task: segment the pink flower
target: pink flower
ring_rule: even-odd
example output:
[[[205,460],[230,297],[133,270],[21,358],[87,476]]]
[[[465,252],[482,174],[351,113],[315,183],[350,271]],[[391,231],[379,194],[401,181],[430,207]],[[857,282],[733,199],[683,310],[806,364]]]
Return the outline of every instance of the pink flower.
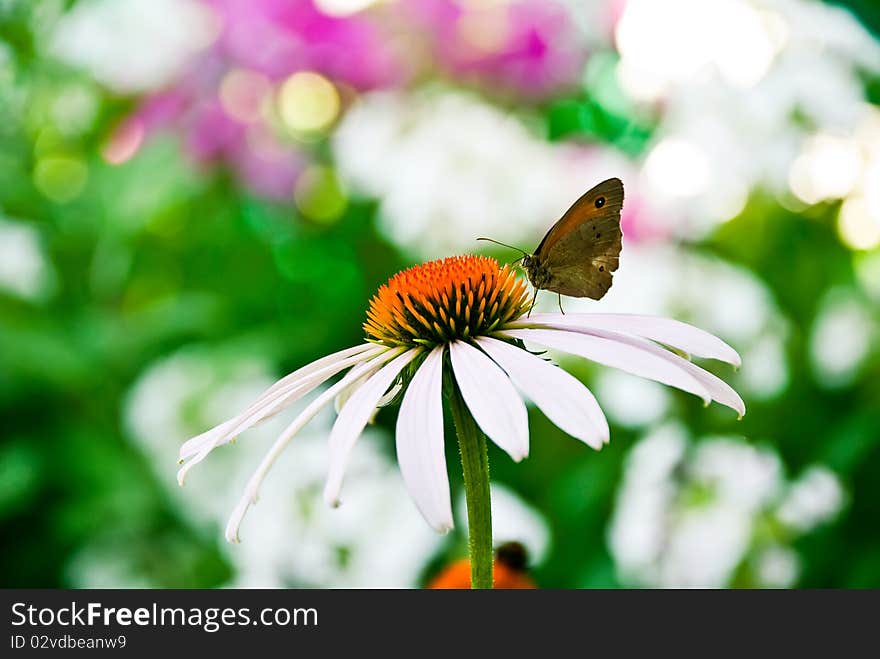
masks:
[[[131,157],[145,139],[160,129],[171,129],[181,134],[185,150],[199,164],[226,164],[248,188],[263,196],[279,200],[291,200],[295,181],[309,159],[303,147],[280,138],[271,114],[256,111],[244,117],[224,102],[221,92],[222,83],[232,71],[242,71],[263,81],[261,88],[248,90],[249,95],[262,91],[267,98],[274,92],[274,86],[294,73],[308,70],[322,74],[338,87],[364,90],[397,84],[403,80],[405,70],[395,58],[378,25],[364,14],[336,18],[321,13],[310,0],[203,0],[214,12],[222,29],[214,43],[172,87],[150,97],[110,136],[104,157],[110,162],[121,163]],[[261,98],[248,98],[250,107],[260,109]]]
[[[216,12],[224,27],[216,47],[223,56],[237,65],[258,71],[277,81],[298,70],[312,70],[361,90],[389,86],[400,82],[402,69],[377,24],[364,14],[341,17],[328,16],[317,9],[311,0],[205,0]]]
[[[440,65],[453,75],[535,98],[545,97],[576,84],[581,76],[587,54],[567,9],[552,0],[519,0],[483,8],[468,8],[452,0],[406,0],[407,8],[414,20],[430,37],[432,50]]]

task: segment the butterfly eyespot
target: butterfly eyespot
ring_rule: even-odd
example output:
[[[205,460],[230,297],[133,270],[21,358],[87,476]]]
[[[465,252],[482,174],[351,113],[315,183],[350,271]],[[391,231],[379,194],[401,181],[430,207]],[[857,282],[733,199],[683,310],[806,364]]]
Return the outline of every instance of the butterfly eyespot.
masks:
[[[595,200],[594,204],[597,209],[602,208],[605,204],[606,200],[605,197],[600,196]]]

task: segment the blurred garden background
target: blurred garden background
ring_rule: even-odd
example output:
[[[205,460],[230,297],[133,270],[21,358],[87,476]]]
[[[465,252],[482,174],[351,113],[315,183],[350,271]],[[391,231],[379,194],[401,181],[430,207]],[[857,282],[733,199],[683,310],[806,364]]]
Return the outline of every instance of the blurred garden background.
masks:
[[[873,0],[385,0],[0,0],[0,573],[4,587],[419,586],[466,551],[463,520],[447,537],[432,533],[405,492],[393,453],[394,410],[384,410],[353,454],[344,506],[332,511],[321,502],[330,416],[296,439],[269,478],[236,546],[222,540],[225,520],[251,472],[289,414],[247,434],[196,469],[182,490],[174,481],[181,442],[225,419],[285,372],[361,340],[365,308],[377,286],[402,267],[438,256],[481,251],[511,262],[517,253],[474,241],[481,234],[530,249],[574,199],[603,178],[625,180],[624,247],[614,286],[601,302],[564,300],[566,310],[651,312],[687,320],[722,337],[743,355],[739,371],[709,364],[744,396],[749,411],[740,422],[730,410],[625,374],[574,361],[565,364],[594,390],[612,425],[612,442],[598,453],[567,436],[531,409],[531,457],[520,465],[491,448],[496,542],[520,540],[530,552],[533,579],[542,587],[880,587],[880,9]],[[448,441],[450,474],[459,501],[461,477],[454,442]],[[538,304],[555,309],[556,297],[545,293]]]

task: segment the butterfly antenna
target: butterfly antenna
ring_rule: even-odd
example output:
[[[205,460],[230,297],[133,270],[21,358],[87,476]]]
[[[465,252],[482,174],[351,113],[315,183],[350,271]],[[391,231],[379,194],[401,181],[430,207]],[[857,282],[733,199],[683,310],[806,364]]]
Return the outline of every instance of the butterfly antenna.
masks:
[[[519,251],[525,256],[529,256],[529,253],[522,249],[517,247],[515,247],[487,237],[479,237],[475,240],[482,241],[486,241],[494,243],[514,250]]]

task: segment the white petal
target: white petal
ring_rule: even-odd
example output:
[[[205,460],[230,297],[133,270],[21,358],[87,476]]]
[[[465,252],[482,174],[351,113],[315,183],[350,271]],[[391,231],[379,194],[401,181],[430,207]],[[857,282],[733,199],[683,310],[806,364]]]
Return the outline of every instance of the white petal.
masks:
[[[345,404],[332,428],[329,440],[329,471],[324,493],[325,501],[334,506],[339,505],[339,495],[348,455],[373,413],[379,400],[392,384],[402,369],[421,352],[421,348],[413,348],[402,354],[386,365],[357,390]]]
[[[525,405],[505,373],[481,351],[464,342],[457,341],[450,344],[450,354],[454,375],[464,400],[477,424],[489,438],[518,462],[528,456],[528,420]]]
[[[334,400],[334,408],[337,416],[351,396],[371,375],[371,373],[367,373],[357,380],[352,382],[338,393]]]
[[[234,417],[201,434],[190,439],[181,447],[179,455],[179,461],[182,462],[198,454],[204,453],[205,456],[215,447],[221,443],[223,438],[234,425],[238,421],[238,417]],[[204,456],[198,459],[200,462]]]
[[[702,383],[694,377],[692,373],[669,360],[649,350],[643,345],[632,345],[637,339],[623,335],[598,336],[600,330],[595,330],[590,333],[574,331],[535,329],[522,329],[520,330],[505,330],[502,334],[580,356],[590,360],[675,387],[699,396],[708,404],[711,400],[711,396]]]
[[[496,339],[481,337],[476,340],[479,346],[506,371],[513,383],[556,425],[564,431],[598,450],[608,441],[610,432],[606,419],[593,394],[576,378],[562,369],[522,349]]]
[[[401,393],[403,386],[400,382],[396,382],[388,391],[387,393],[383,395],[377,403],[377,409],[388,405]]]
[[[695,356],[718,359],[739,367],[742,359],[733,348],[717,337],[701,329],[678,320],[655,316],[632,314],[579,314],[535,313],[529,318],[513,322],[508,326],[517,328],[536,327],[563,329],[574,327],[586,329],[596,329],[636,335],[662,343]]]
[[[269,393],[294,381],[303,378],[324,367],[352,356],[358,355],[366,351],[371,351],[380,346],[370,343],[365,343],[336,352],[321,358],[287,375],[272,385],[265,393]]]
[[[443,534],[453,528],[453,521],[448,477],[445,453],[442,402],[442,376],[443,346],[434,349],[420,366],[409,384],[402,401],[397,421],[396,432],[397,457],[405,484],[421,513],[432,528]]]
[[[360,380],[351,384],[344,390],[339,393],[334,402],[335,412],[339,413],[353,393],[358,389],[369,376],[368,374]],[[398,396],[402,388],[402,383],[396,382],[382,397],[377,404],[377,409],[386,406]]]
[[[388,349],[387,347],[368,343],[341,351],[317,360],[284,377],[264,392],[245,410],[237,416],[237,422],[215,445],[228,442],[244,431],[270,418],[312,391],[334,375],[355,364],[366,361]],[[187,448],[188,442],[182,446],[181,455]]]
[[[732,387],[716,376],[685,359],[671,353],[667,353],[668,358],[687,370],[704,385],[714,400],[737,411],[740,419],[744,416],[746,410],[744,401]]]
[[[195,463],[199,462],[213,449],[232,440],[243,432],[270,418],[309,393],[325,381],[337,373],[355,364],[369,359],[387,350],[385,346],[376,346],[368,344],[364,350],[361,345],[357,351],[342,351],[333,356],[323,358],[287,376],[267,390],[244,411],[232,419],[187,441],[180,447],[180,460],[196,456]],[[305,374],[297,379],[291,378],[298,373]],[[355,353],[338,357],[343,353]],[[315,367],[321,362],[320,368]]]
[[[646,351],[671,363],[689,374],[700,383],[714,400],[737,411],[740,418],[745,414],[745,404],[739,396],[732,388],[719,378],[689,361],[647,340],[613,332],[593,329],[572,329],[575,333],[601,337],[624,343]]]
[[[295,435],[322,409],[334,399],[339,392],[367,374],[373,373],[390,359],[401,352],[402,348],[390,349],[390,350],[354,367],[338,382],[323,392],[303,410],[276,440],[249,481],[227,524],[225,535],[228,542],[238,542],[238,530],[248,509],[257,502],[260,485],[278,457]]]

